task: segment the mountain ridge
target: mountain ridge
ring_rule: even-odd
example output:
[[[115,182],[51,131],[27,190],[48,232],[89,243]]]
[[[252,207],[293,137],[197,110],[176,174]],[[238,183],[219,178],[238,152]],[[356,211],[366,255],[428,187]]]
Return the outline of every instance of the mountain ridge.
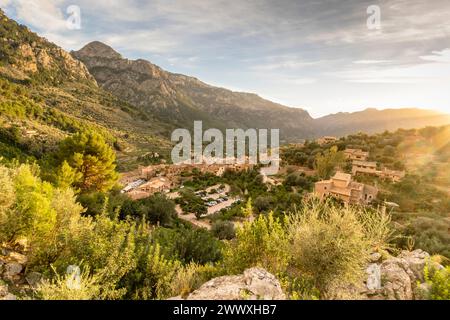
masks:
[[[128,60],[111,47],[99,41],[95,41],[70,54],[56,45],[9,18],[0,9],[0,80],[18,85],[30,95],[38,97],[38,109],[45,114],[57,112],[60,119],[67,117],[71,120],[52,120],[58,122],[70,121],[78,125],[57,124],[58,128],[52,123],[45,124],[45,130],[53,132],[52,135],[59,137],[87,124],[104,128],[122,145],[122,149],[133,150],[133,157],[155,149],[159,143],[166,149],[170,148],[170,132],[175,128],[192,128],[193,120],[204,120],[204,129],[211,127],[223,130],[227,128],[280,128],[281,143],[311,139],[324,135],[345,135],[360,131],[377,132],[396,129],[400,127],[409,128],[450,123],[450,116],[439,113],[415,116],[416,108],[390,112],[378,111],[380,117],[366,116],[368,111],[330,115],[314,119],[303,109],[290,107],[264,99],[255,93],[237,92],[210,85],[194,77],[166,71],[160,67],[144,59]],[[9,111],[17,102],[5,97],[0,97],[4,109]],[[8,127],[11,123],[11,115],[0,114],[0,120]],[[34,118],[27,126],[36,124]],[[27,98],[25,105],[34,102]],[[392,112],[402,114],[393,116]],[[130,158],[130,152],[125,157]]]
[[[168,138],[170,131],[168,126],[151,115],[127,103],[100,87],[85,65],[64,50],[9,18],[0,9],[0,150],[11,156],[25,153],[39,158],[55,148],[61,139],[75,132],[83,130],[93,130],[101,134],[116,150],[121,163],[131,167],[135,165],[136,159],[142,155],[152,151],[167,155],[172,145]],[[10,132],[18,132],[12,143]]]
[[[380,110],[373,108],[367,108],[361,111],[351,112],[341,112],[316,118],[312,118],[306,110],[287,106],[267,100],[254,93],[232,91],[225,88],[212,86],[194,77],[168,71],[144,59],[128,60],[110,46],[95,40],[77,51],[70,53],[85,64],[100,86],[132,104],[157,114],[161,118],[175,120],[179,126],[191,128],[193,120],[205,120],[207,127],[228,128],[279,128],[282,140],[292,141],[317,137],[323,135],[344,135],[366,130],[371,133],[401,128],[405,129],[430,125],[438,125],[450,123],[450,116],[437,111],[414,108],[395,109],[389,108]]]
[[[324,116],[319,118],[314,119],[315,124],[321,127],[321,134],[341,136],[353,132],[348,132],[353,128],[354,132],[363,131],[371,134],[386,130],[391,131],[401,128],[405,129],[418,128],[431,125],[445,125],[450,123],[450,115],[435,110],[415,108],[403,108],[399,109],[389,108],[385,109],[367,108],[363,110],[354,112],[341,112]]]
[[[291,108],[262,98],[256,94],[243,92],[234,92],[230,90],[209,85],[196,78],[181,74],[168,72],[144,59],[132,60],[120,58],[118,53],[111,58],[109,54],[104,56],[105,48],[111,48],[98,42],[91,42],[78,51],[71,52],[74,57],[82,61],[103,88],[122,97],[128,102],[151,111],[163,118],[170,118],[185,127],[191,127],[194,120],[206,120],[206,127],[229,128],[280,128],[285,137],[299,139],[305,136],[310,137],[314,135],[313,129],[310,123],[312,119],[305,110],[298,108]],[[97,55],[92,54],[98,47],[99,51]],[[302,126],[297,125],[302,122]]]

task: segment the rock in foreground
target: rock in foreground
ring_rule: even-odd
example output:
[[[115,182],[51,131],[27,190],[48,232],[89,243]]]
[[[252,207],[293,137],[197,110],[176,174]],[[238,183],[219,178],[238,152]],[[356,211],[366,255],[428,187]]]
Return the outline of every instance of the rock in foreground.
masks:
[[[186,299],[189,300],[254,300],[258,299],[271,300],[283,300],[287,298],[282,291],[281,286],[279,282],[274,275],[261,268],[251,268],[244,271],[244,273],[240,275],[217,277],[205,283],[198,289],[191,293]],[[179,297],[175,297],[174,299],[182,299]]]

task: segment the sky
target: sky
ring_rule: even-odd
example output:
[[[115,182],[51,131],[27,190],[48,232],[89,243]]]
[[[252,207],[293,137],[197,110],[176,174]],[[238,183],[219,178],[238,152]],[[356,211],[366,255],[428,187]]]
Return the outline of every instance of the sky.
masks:
[[[236,91],[252,92],[270,100],[306,110],[314,117],[340,112],[350,112],[371,108],[390,108],[413,107],[450,112],[450,0],[425,1],[421,0],[250,0],[77,0],[0,0],[0,6],[9,16],[67,50],[78,50],[90,41],[99,40],[111,46],[125,57],[131,59],[144,58],[169,71],[193,76],[209,84],[223,87]],[[80,11],[80,28],[73,28],[74,16],[70,6],[76,5]]]

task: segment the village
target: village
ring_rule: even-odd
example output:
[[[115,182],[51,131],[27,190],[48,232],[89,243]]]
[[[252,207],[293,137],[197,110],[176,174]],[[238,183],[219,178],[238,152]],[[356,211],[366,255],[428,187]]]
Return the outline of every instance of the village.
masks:
[[[214,163],[210,164],[205,163],[199,164],[187,163],[175,164],[162,163],[139,167],[135,170],[122,174],[121,183],[125,187],[120,191],[133,200],[143,199],[158,193],[165,194],[167,198],[176,201],[180,198],[187,182],[191,179],[192,171],[202,175],[207,174],[220,178],[227,170],[237,173],[254,169],[255,165],[247,162],[227,164],[225,160],[223,164]],[[362,183],[357,181],[356,177],[360,175],[374,176],[394,183],[400,181],[405,175],[405,171],[392,170],[379,165],[374,161],[369,161],[369,152],[360,149],[346,148],[342,151],[347,162],[351,164],[351,172],[346,172],[340,167],[329,179],[316,181],[310,194],[322,199],[329,197],[340,199],[344,204],[370,205],[376,199],[379,192],[377,186]],[[230,186],[224,182],[194,191],[196,196],[201,199],[206,211],[199,216],[207,218],[241,203],[244,199],[239,196],[230,194]],[[264,166],[257,166],[258,172],[262,179],[262,183],[266,185],[268,191],[282,185],[286,176],[285,169],[280,159],[281,167],[280,174],[274,175],[268,174],[269,168]],[[180,218],[200,227],[210,228],[210,224],[193,212],[184,212],[178,203],[175,210]],[[324,145],[335,142],[337,138],[328,136],[316,140],[317,144]],[[298,172],[312,176],[316,171],[305,168],[297,168]]]
[[[387,168],[377,169],[377,162],[373,161],[368,161],[370,153],[359,149],[346,148],[343,152],[347,161],[350,161],[352,165],[351,174],[339,171],[332,177],[328,180],[322,180],[315,183],[314,192],[320,199],[330,196],[340,199],[346,204],[358,204],[367,205],[376,199],[379,191],[377,187],[357,182],[353,178],[358,175],[372,175],[395,183],[400,181],[405,175],[405,171],[391,170]],[[323,145],[337,141],[336,137],[327,136],[318,139],[316,143]]]
[[[220,178],[227,169],[236,172],[253,169],[254,165],[247,163],[240,164],[236,163],[232,164],[169,164],[163,163],[147,166],[141,166],[136,170],[123,174],[120,183],[126,186],[120,192],[135,200],[144,199],[154,194],[159,193],[165,194],[168,199],[175,200],[180,197],[180,191],[184,189],[184,182],[189,180],[189,173],[194,172],[202,174],[211,174]],[[241,202],[240,197],[231,197],[229,194],[230,186],[226,184],[218,184],[204,189],[195,191],[195,195],[199,197],[207,208],[207,212],[203,215],[206,217],[222,210],[226,210],[235,204]],[[178,203],[176,209],[178,216],[182,219],[190,222],[195,225],[202,227],[210,228],[210,225],[203,222],[196,218],[195,214],[191,212],[184,212]]]

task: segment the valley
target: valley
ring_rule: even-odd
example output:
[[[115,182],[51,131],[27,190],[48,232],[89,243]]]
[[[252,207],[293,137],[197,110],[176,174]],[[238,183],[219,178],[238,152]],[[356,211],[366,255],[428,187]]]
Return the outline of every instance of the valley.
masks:
[[[70,53],[9,18],[0,9],[0,300],[98,300],[241,299],[343,300],[348,299],[412,300],[449,299],[450,265],[450,114],[414,108],[376,110],[371,108],[351,113],[341,112],[315,119],[305,109],[290,107],[269,101],[253,93],[239,92],[212,86],[188,75],[169,72],[144,59],[130,60],[106,44],[95,40]],[[279,169],[273,176],[268,163],[249,163],[250,152],[244,156],[245,162],[203,163],[192,161],[197,155],[204,160],[209,156],[195,153],[204,147],[203,131],[214,127],[219,141],[226,129],[255,129],[254,133],[267,129],[280,129],[280,146],[269,144]],[[176,142],[170,140],[174,129],[194,132],[196,121],[202,121],[200,142],[187,143],[185,163],[174,163],[171,155]],[[246,146],[245,135],[230,139]]]

